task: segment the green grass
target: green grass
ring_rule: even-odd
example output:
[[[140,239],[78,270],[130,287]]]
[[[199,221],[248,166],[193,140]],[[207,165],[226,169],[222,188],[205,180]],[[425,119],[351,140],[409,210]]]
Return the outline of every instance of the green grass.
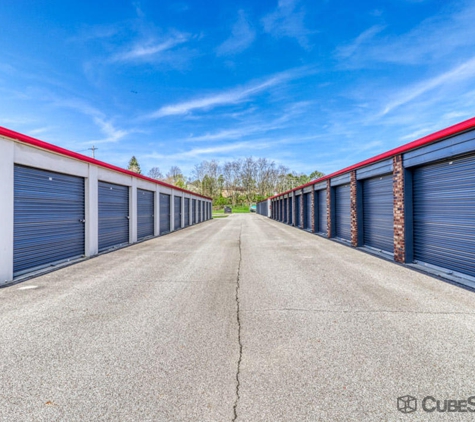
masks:
[[[231,207],[232,209],[232,213],[249,213],[249,207],[247,206],[236,206],[235,208]],[[224,207],[223,209],[215,210],[213,210],[213,214],[224,214]]]
[[[227,214],[224,214],[220,215],[213,214],[213,218],[226,218],[230,215]]]

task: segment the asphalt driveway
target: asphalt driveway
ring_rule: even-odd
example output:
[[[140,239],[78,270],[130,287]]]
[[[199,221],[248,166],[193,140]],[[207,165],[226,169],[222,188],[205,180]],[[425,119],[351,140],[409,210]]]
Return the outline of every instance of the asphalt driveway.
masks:
[[[423,412],[420,401],[428,395],[437,400],[464,400],[475,395],[475,294],[423,274],[253,214],[218,219],[86,261],[0,290],[0,421],[233,421],[304,421],[471,420],[473,413]],[[418,410],[410,415],[397,411],[397,397],[411,395],[418,399]]]

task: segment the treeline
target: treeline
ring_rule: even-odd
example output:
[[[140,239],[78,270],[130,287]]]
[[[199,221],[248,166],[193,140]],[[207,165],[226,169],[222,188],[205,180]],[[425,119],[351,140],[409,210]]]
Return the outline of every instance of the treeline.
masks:
[[[288,168],[265,158],[259,158],[247,157],[247,158],[224,162],[222,164],[215,160],[203,161],[195,166],[192,172],[188,177],[184,175],[179,167],[173,165],[164,176],[159,167],[153,167],[146,176],[175,185],[212,198],[215,205],[230,205],[234,206],[254,203],[280,192],[288,190],[325,175],[319,171],[315,171],[308,175],[292,171]],[[135,157],[132,157],[128,169],[141,174],[140,166]]]

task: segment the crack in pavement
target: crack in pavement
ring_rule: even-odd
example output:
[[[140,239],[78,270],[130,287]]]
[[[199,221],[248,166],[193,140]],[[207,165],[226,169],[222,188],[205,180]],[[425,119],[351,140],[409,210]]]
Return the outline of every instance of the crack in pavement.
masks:
[[[241,225],[239,237],[239,261],[237,275],[235,295],[236,307],[236,314],[238,330],[237,334],[239,347],[239,356],[237,364],[236,379],[236,398],[234,403],[233,410],[234,416],[232,420],[234,422],[237,420],[237,408],[240,397],[240,369],[242,357],[241,327],[240,314],[239,290],[240,288],[240,277],[242,258],[241,242],[242,232],[242,223]]]

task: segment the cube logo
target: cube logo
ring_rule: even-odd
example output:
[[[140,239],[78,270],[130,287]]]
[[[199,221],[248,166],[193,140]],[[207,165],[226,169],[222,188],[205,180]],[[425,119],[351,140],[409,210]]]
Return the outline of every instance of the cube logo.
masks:
[[[416,411],[417,409],[417,400],[416,398],[412,396],[407,395],[397,398],[397,408],[400,412],[405,413],[411,413]]]

